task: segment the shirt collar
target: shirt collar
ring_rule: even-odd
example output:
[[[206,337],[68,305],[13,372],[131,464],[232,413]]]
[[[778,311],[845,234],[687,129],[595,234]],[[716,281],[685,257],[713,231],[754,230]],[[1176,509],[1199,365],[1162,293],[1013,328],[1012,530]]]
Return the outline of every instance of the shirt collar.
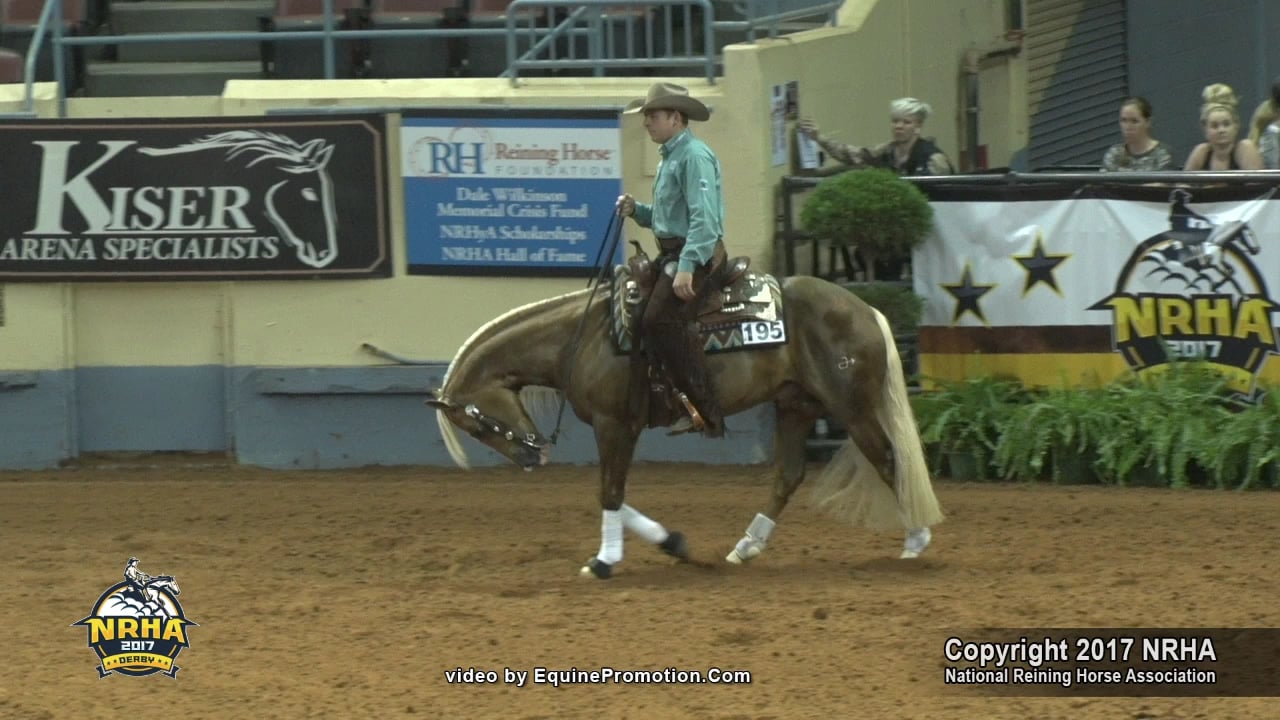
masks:
[[[673,151],[688,140],[692,135],[689,128],[685,128],[684,130],[661,145],[659,150],[661,157],[666,158]]]

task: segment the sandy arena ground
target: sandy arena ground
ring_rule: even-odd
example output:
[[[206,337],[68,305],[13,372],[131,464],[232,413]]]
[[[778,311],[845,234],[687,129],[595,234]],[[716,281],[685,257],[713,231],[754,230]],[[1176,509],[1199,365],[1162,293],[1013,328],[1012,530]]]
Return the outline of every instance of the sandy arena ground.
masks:
[[[949,483],[936,485],[949,519],[935,530],[933,547],[919,561],[896,560],[902,538],[847,528],[807,507],[805,487],[783,518],[768,551],[751,566],[736,569],[721,560],[769,496],[769,469],[642,464],[633,473],[628,502],[690,538],[696,563],[681,566],[629,535],[625,560],[608,583],[577,577],[578,567],[598,548],[599,521],[594,468],[552,467],[529,475],[508,467],[486,470],[390,469],[320,472],[275,472],[235,467],[169,465],[141,459],[135,465],[0,474],[5,590],[0,596],[0,616],[7,620],[0,718],[450,718],[696,720],[879,718],[1011,719],[1276,718],[1275,699],[993,698],[947,696],[941,682],[941,632],[966,627],[1276,626],[1280,584],[1280,494]],[[147,573],[176,575],[193,628],[176,677],[99,677],[84,627],[72,627],[121,573],[130,554]],[[447,669],[529,670],[536,667],[750,670],[750,684],[531,686],[447,684]]]

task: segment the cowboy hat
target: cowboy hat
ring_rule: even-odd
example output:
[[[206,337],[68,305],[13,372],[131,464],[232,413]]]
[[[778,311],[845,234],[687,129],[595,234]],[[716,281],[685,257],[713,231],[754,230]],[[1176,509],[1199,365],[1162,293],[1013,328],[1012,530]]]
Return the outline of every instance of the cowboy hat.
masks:
[[[691,121],[705,121],[709,119],[710,111],[702,102],[690,96],[686,87],[664,82],[652,84],[645,98],[631,101],[624,110],[626,114],[662,109],[683,112]]]

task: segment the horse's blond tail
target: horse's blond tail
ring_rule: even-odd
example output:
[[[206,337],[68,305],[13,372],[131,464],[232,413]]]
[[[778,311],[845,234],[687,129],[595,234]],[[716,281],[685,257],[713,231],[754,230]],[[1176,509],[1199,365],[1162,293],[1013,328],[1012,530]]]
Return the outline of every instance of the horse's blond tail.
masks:
[[[814,483],[814,497],[817,505],[832,514],[855,525],[875,530],[903,529],[912,530],[935,525],[943,520],[943,514],[935,496],[905,384],[900,356],[887,321],[881,313],[873,309],[884,338],[886,353],[886,366],[881,400],[875,412],[876,419],[892,446],[895,474],[891,486],[851,438],[832,458]]]
[[[894,484],[903,521],[907,529],[926,528],[942,522],[944,516],[935,495],[906,386],[900,356],[889,323],[883,314],[876,310],[875,314],[884,339],[887,357],[886,375],[882,391],[883,399],[875,415],[889,439],[893,450],[895,475]]]

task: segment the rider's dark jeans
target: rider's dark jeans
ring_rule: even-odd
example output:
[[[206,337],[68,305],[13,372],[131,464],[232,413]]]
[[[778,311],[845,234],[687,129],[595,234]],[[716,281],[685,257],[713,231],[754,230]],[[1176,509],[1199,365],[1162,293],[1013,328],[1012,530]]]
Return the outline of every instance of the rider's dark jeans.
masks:
[[[711,438],[723,435],[723,416],[709,376],[695,321],[697,308],[708,286],[707,277],[710,263],[694,270],[693,281],[696,297],[687,302],[675,294],[673,287],[674,276],[662,271],[667,262],[678,259],[679,247],[672,250],[664,247],[656,262],[658,273],[642,319],[642,332],[648,347],[652,362],[662,363],[677,389],[686,393],[707,423],[705,434]]]

